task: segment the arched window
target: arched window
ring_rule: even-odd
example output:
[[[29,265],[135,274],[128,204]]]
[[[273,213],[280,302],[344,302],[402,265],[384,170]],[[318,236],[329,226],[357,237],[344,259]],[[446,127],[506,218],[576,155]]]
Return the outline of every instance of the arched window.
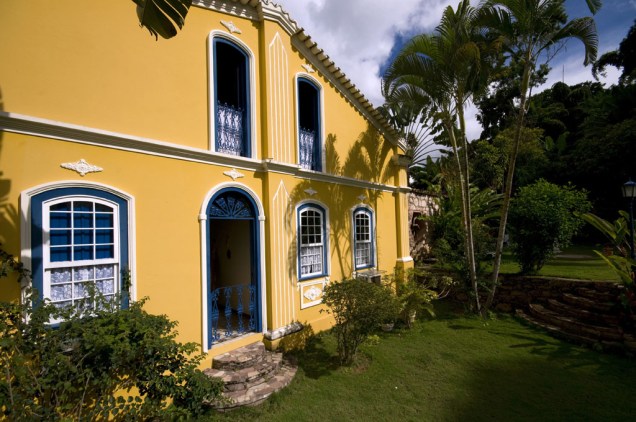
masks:
[[[87,303],[85,299],[91,287],[108,299],[117,297],[118,293],[122,293],[122,305],[128,305],[128,292],[124,287],[122,273],[127,270],[129,258],[128,243],[128,201],[109,192],[90,188],[60,188],[43,192],[32,197],[31,202],[31,240],[33,284],[43,298],[47,298],[57,307],[92,307],[93,303]]]
[[[216,152],[247,157],[251,157],[250,136],[250,88],[249,84],[250,70],[250,63],[248,55],[244,50],[229,40],[221,37],[212,37],[213,68],[214,134],[214,148]]]
[[[327,252],[328,246],[327,241],[325,215],[325,210],[320,206],[316,204],[305,204],[298,208],[298,275],[300,280],[327,275]]]
[[[353,213],[353,226],[354,230],[353,234],[354,248],[354,268],[357,270],[373,267],[375,265],[374,248],[375,233],[374,232],[374,223],[372,211],[366,208],[359,207],[355,209]]]
[[[320,92],[318,86],[306,78],[298,78],[297,87],[298,119],[298,133],[299,163],[302,168],[321,172],[322,168],[321,122],[320,121],[321,115]]]

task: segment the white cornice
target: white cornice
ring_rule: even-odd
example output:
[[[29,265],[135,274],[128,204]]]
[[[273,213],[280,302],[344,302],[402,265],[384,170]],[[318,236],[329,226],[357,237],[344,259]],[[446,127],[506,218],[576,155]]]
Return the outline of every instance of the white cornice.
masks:
[[[255,171],[260,169],[261,161],[246,158],[215,153],[208,150],[189,147],[148,138],[114,132],[61,122],[13,113],[0,112],[0,130],[68,141],[91,145],[95,145],[159,156],[237,168]]]
[[[114,132],[13,113],[4,112],[0,111],[0,131],[11,132],[115,149],[169,158],[221,166],[249,171],[268,172],[291,175],[297,178],[321,182],[342,184],[348,186],[377,191],[396,192],[403,192],[404,188],[361,180],[348,177],[305,170],[294,164],[276,162],[270,159],[258,160],[216,153],[206,150],[184,146],[152,139]]]

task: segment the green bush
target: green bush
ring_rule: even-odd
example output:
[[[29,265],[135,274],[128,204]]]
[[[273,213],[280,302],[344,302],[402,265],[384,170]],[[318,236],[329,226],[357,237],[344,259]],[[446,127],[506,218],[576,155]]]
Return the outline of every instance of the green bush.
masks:
[[[59,309],[46,301],[36,306],[0,302],[0,361],[3,373],[0,382],[0,414],[9,419],[77,420],[110,419],[146,420],[155,418],[170,419],[200,414],[205,410],[205,403],[216,399],[222,390],[220,381],[206,376],[197,368],[203,356],[196,353],[197,345],[193,343],[182,344],[176,341],[176,322],[170,321],[166,315],[152,315],[143,310],[144,300],[130,304],[129,309],[121,309],[93,293],[94,297],[87,300],[94,305],[83,310],[73,309]],[[50,327],[51,318],[64,320],[56,327]],[[27,303],[38,299],[34,293],[27,298]]]
[[[512,203],[509,215],[509,226],[514,255],[521,268],[522,273],[527,274],[537,273],[543,266],[547,260],[553,256],[555,248],[564,248],[569,246],[572,238],[583,225],[583,221],[573,214],[587,212],[591,207],[585,191],[578,190],[572,186],[561,186],[552,184],[542,179],[533,184],[522,188]]]
[[[348,365],[353,362],[358,348],[370,334],[377,330],[380,324],[395,318],[397,309],[394,295],[388,287],[360,280],[353,279],[331,283],[324,289],[323,298],[323,303],[329,308],[328,312],[333,314],[335,321],[335,325],[332,329],[336,336],[337,342],[337,349],[341,364]]]

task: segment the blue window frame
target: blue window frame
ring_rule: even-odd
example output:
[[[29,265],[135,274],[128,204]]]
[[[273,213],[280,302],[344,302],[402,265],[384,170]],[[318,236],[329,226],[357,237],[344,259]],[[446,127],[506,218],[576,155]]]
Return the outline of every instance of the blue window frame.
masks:
[[[299,150],[299,163],[302,168],[317,171],[322,171],[321,123],[320,118],[321,114],[320,93],[319,87],[309,80],[305,78],[298,78],[297,87],[298,116]]]
[[[127,200],[108,192],[90,188],[58,188],[34,195],[31,201],[31,235],[33,286],[37,289],[41,297],[46,298],[59,307],[93,306],[84,301],[88,291],[87,287],[91,285],[106,298],[115,298],[121,292],[122,306],[128,306],[129,297],[122,285],[122,271],[127,270],[129,258],[128,243],[128,204]]]
[[[305,204],[298,208],[298,227],[297,231],[298,243],[298,272],[300,280],[328,275],[327,262],[327,255],[328,247],[325,218],[326,214],[324,208],[316,204]]]
[[[215,151],[236,156],[251,157],[250,134],[250,115],[249,58],[245,51],[230,41],[220,37],[213,37],[214,108],[215,130]]]
[[[353,213],[353,226],[354,230],[353,234],[354,248],[354,266],[356,270],[373,267],[375,265],[374,252],[374,239],[375,239],[373,214],[371,210],[359,207],[355,209]]]

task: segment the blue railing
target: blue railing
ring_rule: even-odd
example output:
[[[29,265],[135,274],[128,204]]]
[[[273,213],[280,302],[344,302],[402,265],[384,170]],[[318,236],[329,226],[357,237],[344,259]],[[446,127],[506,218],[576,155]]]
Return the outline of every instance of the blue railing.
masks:
[[[257,326],[256,303],[256,290],[254,285],[247,284],[216,288],[211,293],[212,302],[210,311],[211,325],[211,336],[213,342],[218,342],[233,338],[248,332],[255,331]]]
[[[216,114],[216,147],[218,152],[234,155],[242,156],[244,153],[244,135],[243,112],[240,108],[236,108],[230,105],[218,103]]]
[[[299,139],[300,151],[300,166],[305,169],[312,170],[316,170],[316,156],[315,152],[316,150],[315,146],[316,140],[316,132],[314,131],[303,129],[301,128],[299,132],[300,140]]]

